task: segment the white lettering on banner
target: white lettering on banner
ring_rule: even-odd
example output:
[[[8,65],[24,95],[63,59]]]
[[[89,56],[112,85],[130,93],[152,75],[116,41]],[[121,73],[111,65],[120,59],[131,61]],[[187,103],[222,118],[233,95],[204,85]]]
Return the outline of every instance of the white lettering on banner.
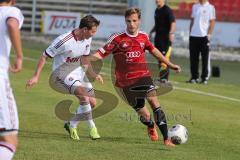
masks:
[[[67,32],[76,28],[77,28],[80,23],[81,15],[80,13],[71,13],[61,12],[45,11],[44,14],[42,21],[43,19],[43,27],[42,29],[43,33],[47,34],[51,34],[58,35]]]
[[[43,13],[42,20],[43,28],[41,28],[41,31],[45,34],[59,35],[63,33],[65,33],[78,27],[79,26],[81,17],[85,16],[87,14],[82,13],[66,12],[45,11]],[[125,29],[125,21],[123,16],[115,15],[95,14],[94,13],[94,17],[101,21],[98,31],[95,36],[97,38],[103,38],[107,39],[110,36],[117,31],[124,31]],[[117,22],[118,23],[113,23],[113,22]]]
[[[49,30],[62,28],[63,29],[71,28],[75,28],[77,27],[76,23],[77,19],[77,17],[67,16],[58,16],[52,15],[54,16],[51,16],[52,21],[49,27]]]

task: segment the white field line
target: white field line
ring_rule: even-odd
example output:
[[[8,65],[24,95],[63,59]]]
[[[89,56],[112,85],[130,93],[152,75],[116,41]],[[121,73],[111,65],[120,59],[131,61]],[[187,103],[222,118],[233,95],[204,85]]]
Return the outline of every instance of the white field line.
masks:
[[[35,62],[38,62],[38,59],[33,58],[24,56],[23,59],[24,60]],[[51,64],[53,63],[51,62],[47,62],[46,60],[46,64],[52,65]],[[13,57],[12,54],[11,57]],[[37,65],[37,64],[36,63],[36,65]]]
[[[216,94],[207,92],[199,91],[194,89],[186,88],[178,87],[174,86],[173,88],[177,90],[179,90],[183,91],[197,94],[206,96],[210,96],[221,99],[224,99],[236,102],[240,102],[240,99],[233,98],[229,97]],[[38,59],[28,57],[24,57],[24,60],[35,62],[39,61],[38,60]],[[45,62],[48,64],[52,64],[52,62]],[[174,82],[172,83],[178,84],[178,82]],[[102,68],[107,70],[109,69],[107,68]],[[106,73],[102,72],[100,73],[102,73],[106,75]]]
[[[240,99],[233,98],[229,97],[216,94],[212,93],[205,92],[192,89],[188,88],[176,87],[175,85],[173,88],[177,90],[185,91],[188,92],[197,94],[201,95],[210,96],[222,99],[230,100],[231,101],[240,102]]]

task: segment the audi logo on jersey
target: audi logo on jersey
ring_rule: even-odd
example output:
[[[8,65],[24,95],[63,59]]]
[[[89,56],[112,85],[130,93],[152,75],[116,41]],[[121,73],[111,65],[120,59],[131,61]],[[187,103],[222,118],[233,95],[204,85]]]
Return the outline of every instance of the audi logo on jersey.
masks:
[[[136,58],[141,56],[141,52],[139,51],[131,51],[133,52],[127,52],[126,54],[128,59],[129,58]]]

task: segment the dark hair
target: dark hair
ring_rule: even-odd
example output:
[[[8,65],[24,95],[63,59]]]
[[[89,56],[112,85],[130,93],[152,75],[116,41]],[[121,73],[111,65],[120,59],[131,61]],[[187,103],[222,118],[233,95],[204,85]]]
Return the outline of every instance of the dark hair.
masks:
[[[139,19],[141,19],[141,10],[138,8],[130,8],[126,10],[125,13],[125,18],[131,16],[133,14],[137,14]]]
[[[82,28],[87,27],[88,30],[92,29],[92,27],[99,26],[100,22],[100,21],[96,19],[96,18],[91,15],[86,15],[88,16],[83,17],[80,22],[79,28]]]
[[[0,3],[7,2],[8,3],[12,0],[0,0]]]

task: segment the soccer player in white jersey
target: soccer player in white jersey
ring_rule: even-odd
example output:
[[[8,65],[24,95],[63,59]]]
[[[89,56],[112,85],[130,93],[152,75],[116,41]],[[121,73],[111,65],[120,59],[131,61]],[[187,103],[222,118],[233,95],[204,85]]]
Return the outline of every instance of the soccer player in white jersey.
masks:
[[[56,38],[53,42],[45,51],[40,58],[35,72],[32,78],[27,82],[26,86],[30,87],[37,83],[39,78],[40,73],[45,63],[47,58],[53,58],[53,64],[52,68],[53,72],[50,78],[50,83],[51,87],[58,91],[66,93],[74,94],[78,99],[81,105],[77,108],[75,117],[70,120],[70,122],[66,122],[64,126],[66,130],[70,133],[70,137],[75,140],[79,140],[79,137],[77,133],[77,126],[79,122],[82,115],[86,116],[85,119],[88,125],[90,130],[89,134],[92,139],[96,139],[100,138],[96,127],[93,121],[92,116],[92,109],[96,104],[96,100],[94,96],[93,89],[91,84],[85,76],[84,67],[80,66],[81,60],[81,56],[88,55],[90,52],[90,47],[92,39],[92,36],[94,36],[100,23],[96,18],[90,15],[87,15],[81,19],[80,26],[76,29],[67,33],[63,34]],[[103,82],[102,78],[99,74],[94,74],[94,78],[98,81]]]
[[[22,60],[23,54],[22,50],[21,43],[20,29],[23,23],[24,18],[21,12],[18,8],[12,6],[15,4],[15,0],[0,0],[0,62],[1,60],[0,67],[0,160],[11,160],[14,155],[17,146],[18,140],[17,133],[18,135],[19,124],[16,104],[9,81],[8,72],[9,70],[14,73],[19,72],[22,68]],[[11,47],[12,44],[16,55],[14,65],[10,67],[9,58]]]

